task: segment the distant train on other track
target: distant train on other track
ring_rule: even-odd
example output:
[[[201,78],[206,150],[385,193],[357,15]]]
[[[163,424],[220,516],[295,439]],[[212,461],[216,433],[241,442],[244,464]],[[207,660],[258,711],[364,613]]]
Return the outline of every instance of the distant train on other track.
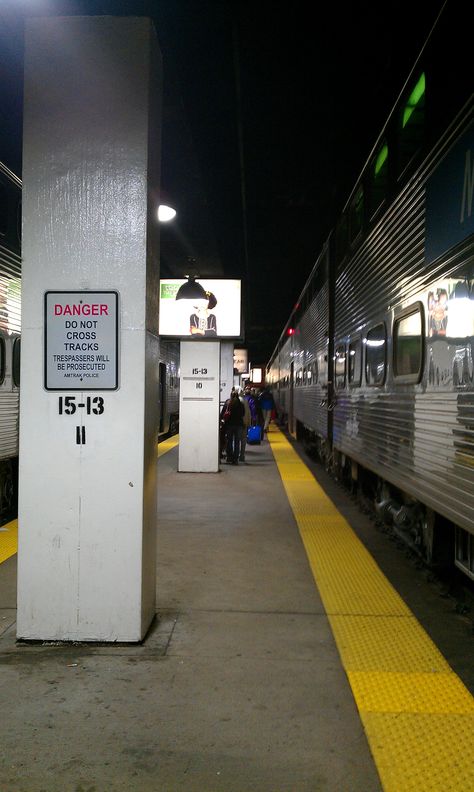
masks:
[[[21,283],[20,237],[21,231],[21,181],[0,162],[0,519],[9,516],[16,508],[18,468],[19,392],[20,377]]]
[[[18,490],[18,457],[21,326],[21,180],[0,162],[0,522],[16,514]],[[179,427],[179,342],[160,340],[159,371],[159,437],[177,432]]]
[[[463,26],[458,10],[446,4],[393,109],[334,228],[323,247],[267,367],[266,379],[273,391],[280,419],[288,424],[289,431],[312,448],[335,475],[346,480],[362,499],[431,565],[453,563],[474,580],[474,110],[469,26]]]

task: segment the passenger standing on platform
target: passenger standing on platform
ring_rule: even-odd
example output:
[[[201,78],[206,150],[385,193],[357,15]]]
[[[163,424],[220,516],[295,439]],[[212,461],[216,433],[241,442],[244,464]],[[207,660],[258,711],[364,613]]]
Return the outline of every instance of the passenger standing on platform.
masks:
[[[263,433],[264,421],[260,402],[259,398],[259,394],[256,388],[252,388],[251,391],[252,398],[254,399],[255,406],[257,417],[256,421],[256,425],[258,425],[261,427],[262,439],[263,437]]]
[[[239,461],[243,463],[245,462],[245,455],[247,436],[247,432],[248,428],[251,424],[251,413],[248,401],[245,397],[241,388],[238,392],[239,399],[244,407],[243,428],[242,426],[240,448]]]
[[[220,414],[219,425],[219,459],[223,458],[226,444],[226,423],[229,417],[230,413],[230,403],[231,399],[229,397],[224,403],[221,410]]]
[[[248,403],[251,415],[251,425],[257,425],[258,421],[258,414],[257,410],[256,401],[252,394],[251,389],[249,385],[246,385],[244,391],[244,397]]]
[[[244,416],[245,412],[244,407],[235,391],[233,389],[228,406],[228,416],[225,423],[226,427],[226,455],[228,464],[238,465],[240,451],[240,446]]]
[[[263,432],[267,434],[271,418],[272,412],[275,406],[273,397],[271,393],[268,388],[264,388],[260,393],[259,398],[259,404],[262,412],[263,422]]]

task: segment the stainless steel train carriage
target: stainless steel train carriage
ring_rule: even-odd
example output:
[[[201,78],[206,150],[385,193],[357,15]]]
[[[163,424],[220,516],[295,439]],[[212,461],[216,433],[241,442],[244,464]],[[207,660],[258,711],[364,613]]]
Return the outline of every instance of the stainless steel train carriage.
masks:
[[[272,383],[278,410],[292,433],[313,445],[332,472],[347,479],[366,503],[370,501],[381,520],[388,523],[431,564],[453,562],[474,580],[474,107],[468,35],[448,3],[416,63],[307,282],[268,365],[267,380]],[[439,52],[450,52],[450,64],[439,60]]]
[[[178,433],[179,427],[179,342],[160,339],[159,366],[159,436],[162,437],[166,435]]]
[[[21,226],[21,182],[7,167],[0,163],[0,519],[4,519],[14,512],[16,508],[18,469],[19,378],[20,374],[21,288],[20,234]]]

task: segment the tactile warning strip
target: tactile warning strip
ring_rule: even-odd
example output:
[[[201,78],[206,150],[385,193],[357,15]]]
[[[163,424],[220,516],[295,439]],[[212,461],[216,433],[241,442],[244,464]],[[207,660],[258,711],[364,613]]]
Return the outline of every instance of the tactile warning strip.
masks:
[[[474,789],[474,699],[378,567],[373,559],[281,432],[272,425],[268,437],[291,507],[295,516],[306,551],[364,727],[385,792],[464,792]]]
[[[17,520],[13,520],[0,528],[0,563],[5,561],[17,552],[18,540],[18,525]]]
[[[173,435],[173,436],[164,440],[158,444],[158,458],[176,446],[179,442],[179,435]]]

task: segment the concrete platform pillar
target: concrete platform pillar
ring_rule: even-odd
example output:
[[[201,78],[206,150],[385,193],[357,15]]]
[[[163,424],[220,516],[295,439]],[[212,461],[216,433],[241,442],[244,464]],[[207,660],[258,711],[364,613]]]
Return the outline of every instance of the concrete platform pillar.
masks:
[[[220,385],[220,341],[203,342],[180,341],[180,440],[178,452],[178,472],[189,472],[214,473],[219,472],[219,407]]]
[[[160,163],[161,57],[151,21],[144,18],[74,17],[29,19],[26,30],[23,186],[22,362],[21,367],[19,544],[18,563],[18,637],[23,639],[139,642],[149,627],[155,613],[156,451],[158,428],[158,339],[159,243],[156,216]]]

